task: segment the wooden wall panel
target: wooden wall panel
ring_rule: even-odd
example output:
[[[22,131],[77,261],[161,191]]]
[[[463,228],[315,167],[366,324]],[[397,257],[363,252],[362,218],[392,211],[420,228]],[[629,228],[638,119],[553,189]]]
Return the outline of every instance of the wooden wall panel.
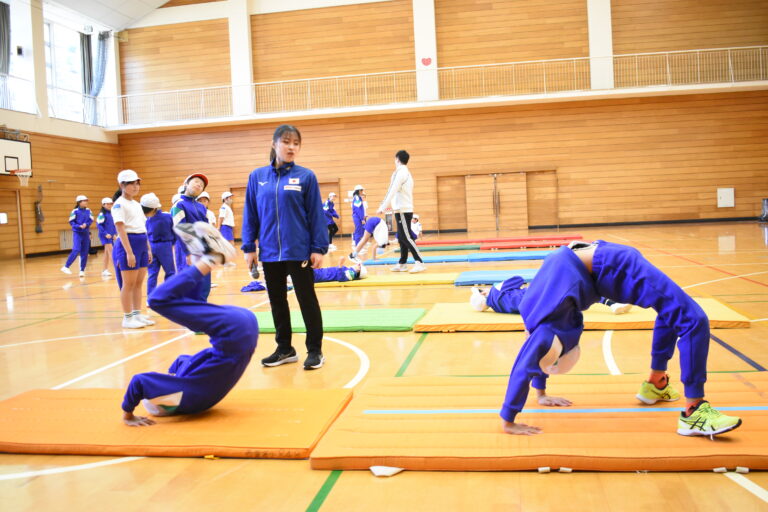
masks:
[[[120,43],[120,58],[122,89],[123,94],[133,94],[157,91],[211,87],[231,84],[230,70],[228,24],[227,19],[210,20],[124,30],[126,41]]]
[[[768,45],[768,3],[764,0],[741,0],[737,2],[722,2],[690,0],[611,0],[614,54],[621,54],[711,48]]]
[[[414,69],[413,28],[411,0],[394,0],[385,2],[313,9],[257,15],[251,16],[254,82],[265,82],[342,75],[397,71]]]
[[[18,217],[16,195],[15,190],[4,190],[0,189],[0,212],[7,214],[7,224],[0,224],[0,260],[14,258],[18,258],[20,253],[19,246]],[[15,177],[10,177],[14,182],[19,180]]]
[[[0,177],[0,189],[21,189],[21,205],[25,254],[33,254],[60,250],[59,231],[71,229],[68,223],[68,217],[75,204],[75,197],[81,193],[90,198],[89,207],[95,216],[100,208],[101,197],[111,196],[117,188],[116,176],[120,169],[119,145],[86,141],[39,134],[30,134],[33,169],[33,174],[28,187],[19,188],[18,179],[14,177]],[[35,233],[35,223],[34,204],[37,199],[37,185],[43,186],[43,200],[42,204],[45,220],[42,233]],[[15,204],[9,211],[15,211]]]
[[[522,2],[513,2],[502,0],[441,0],[435,3],[435,17],[439,67],[445,67],[533,60],[584,57],[589,56],[587,21],[587,2],[582,0],[567,0],[556,2],[537,0]]]
[[[496,222],[494,210],[493,195],[493,178],[489,175],[470,175],[465,177],[467,209],[467,229],[471,232],[484,232],[496,230]]]
[[[555,171],[547,172],[534,172],[526,173],[527,183],[527,188],[528,224],[531,226],[552,226],[558,224],[557,211],[557,179]]]
[[[527,195],[526,188],[526,177],[525,173],[506,173],[497,175],[496,186],[498,191],[499,203],[499,229],[507,233],[514,231],[527,230],[529,224],[528,217]]]
[[[482,173],[557,170],[559,182],[559,216],[562,224],[745,217],[759,215],[761,198],[768,197],[768,145],[768,91],[560,103],[300,121],[304,144],[298,161],[316,172],[320,181],[338,181],[342,197],[358,183],[365,185],[371,213],[383,198],[393,169],[392,158],[400,148],[411,152],[409,167],[415,179],[415,211],[421,215],[425,226],[437,226],[437,177]],[[211,195],[235,186],[244,186],[250,169],[266,163],[273,125],[248,125],[179,131],[121,135],[120,141],[123,164],[147,176],[144,189],[156,191],[163,198],[170,197],[185,175],[197,169],[211,174]],[[470,229],[484,206],[476,194],[477,187],[468,185],[466,198]],[[716,187],[736,187],[736,208],[716,208]],[[351,214],[349,204],[340,202],[337,209],[347,223]]]
[[[437,192],[438,214],[436,218],[437,222],[432,222],[433,229],[444,230],[467,230],[467,218],[465,176],[437,176]],[[424,219],[421,219],[424,230]]]

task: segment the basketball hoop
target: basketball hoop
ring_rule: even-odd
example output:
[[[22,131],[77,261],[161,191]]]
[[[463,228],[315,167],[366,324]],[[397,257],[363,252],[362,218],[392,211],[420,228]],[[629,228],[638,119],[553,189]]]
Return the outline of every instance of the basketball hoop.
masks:
[[[18,170],[10,171],[10,173],[16,175],[19,179],[21,187],[28,187],[29,180],[32,176],[32,171],[29,169],[24,170],[23,168]]]

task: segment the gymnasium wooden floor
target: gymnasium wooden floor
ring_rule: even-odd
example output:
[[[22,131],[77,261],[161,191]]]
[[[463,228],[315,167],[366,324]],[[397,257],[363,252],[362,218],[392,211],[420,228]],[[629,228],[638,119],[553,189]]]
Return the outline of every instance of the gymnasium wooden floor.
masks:
[[[327,472],[310,470],[308,461],[217,459],[131,458],[7,455],[0,455],[0,509],[5,510],[229,510],[488,510],[721,511],[768,511],[768,472],[751,472],[741,483],[719,473],[603,473],[541,474],[530,472],[482,473],[405,472],[384,480],[364,471]],[[45,257],[4,263],[0,270],[0,284],[6,300],[0,316],[0,400],[34,388],[124,387],[135,372],[164,370],[179,353],[192,353],[206,346],[207,337],[189,335],[164,318],[154,328],[126,334],[121,329],[115,279],[101,280],[101,253],[90,261],[85,280],[58,272],[64,257]],[[634,245],[693,296],[715,296],[755,319],[751,329],[714,331],[716,335],[763,367],[768,367],[768,228],[753,222],[584,229],[569,232]],[[273,335],[261,335],[254,359],[238,386],[242,389],[283,387],[328,388],[356,385],[369,377],[405,375],[507,375],[522,339],[522,333],[417,334],[413,333],[332,333],[328,336],[359,348],[370,361],[370,369],[359,376],[362,358],[348,347],[328,339],[325,343],[326,367],[307,373],[297,364],[268,369],[257,363],[274,349]],[[414,288],[317,290],[324,308],[427,307],[438,301],[466,301],[469,290],[441,286]],[[236,268],[216,270],[211,301],[267,311],[265,292],[245,294],[238,291],[250,279],[241,261]],[[650,331],[616,331],[613,336],[614,356],[621,373],[637,373],[639,385],[649,364]],[[584,335],[580,372],[609,373],[600,346],[601,332],[590,331]],[[755,370],[748,363],[713,342],[710,349],[710,371]],[[477,264],[473,268],[531,268],[532,262]],[[466,265],[431,265],[428,271],[464,270]],[[62,417],[61,422],[88,422],[87,417]],[[333,265],[346,250],[340,250],[325,261]],[[676,360],[670,366],[673,379],[678,379]],[[294,346],[303,348],[303,336],[295,336]],[[120,422],[120,404],[115,403],[115,421]],[[384,267],[370,267],[372,273],[388,272]]]

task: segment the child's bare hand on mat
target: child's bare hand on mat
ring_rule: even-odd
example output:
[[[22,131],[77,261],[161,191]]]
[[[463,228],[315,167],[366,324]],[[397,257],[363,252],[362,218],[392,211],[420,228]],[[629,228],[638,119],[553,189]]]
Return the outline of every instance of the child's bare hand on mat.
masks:
[[[132,413],[124,412],[123,416],[123,420],[126,425],[131,426],[147,426],[154,425],[156,422],[150,418],[147,417],[137,416]]]
[[[531,435],[538,434],[543,432],[541,428],[534,426],[525,425],[525,424],[503,421],[503,428],[504,432],[508,434],[519,435]]]
[[[567,407],[572,405],[572,402],[564,398],[545,395],[538,397],[538,402],[540,405],[554,407]]]

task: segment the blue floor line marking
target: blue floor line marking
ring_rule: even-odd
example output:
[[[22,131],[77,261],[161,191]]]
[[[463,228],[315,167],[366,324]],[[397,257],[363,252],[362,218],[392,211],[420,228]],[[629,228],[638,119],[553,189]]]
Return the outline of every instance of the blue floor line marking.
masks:
[[[744,354],[737,349],[728,344],[713,334],[710,333],[710,337],[716,342],[727,350],[735,355],[754,368],[759,371],[767,371],[767,369]]]
[[[524,409],[523,413],[571,414],[580,413],[623,413],[646,412],[680,412],[684,407],[648,407],[646,408],[606,408],[602,409],[598,408],[589,409],[559,408],[533,409]],[[385,414],[389,415],[396,414],[419,414],[423,415],[430,414],[497,414],[501,411],[498,409],[394,409],[390,410],[364,410],[363,414],[377,414],[381,415]],[[723,411],[763,411],[768,410],[768,406],[718,406],[716,410]]]

